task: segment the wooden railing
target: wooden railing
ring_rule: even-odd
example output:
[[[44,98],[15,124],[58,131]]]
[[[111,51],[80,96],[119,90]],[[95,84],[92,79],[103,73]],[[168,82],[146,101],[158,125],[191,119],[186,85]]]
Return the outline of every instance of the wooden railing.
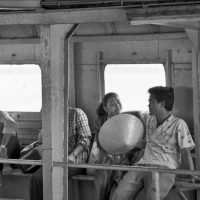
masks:
[[[66,166],[70,167],[85,168],[99,169],[116,170],[120,170],[127,171],[131,170],[132,171],[136,171],[151,172],[152,174],[153,184],[156,191],[154,198],[154,200],[160,200],[160,198],[159,177],[160,173],[166,173],[173,174],[178,175],[176,174],[187,175],[200,175],[200,171],[199,170],[195,170],[191,171],[192,170],[176,169],[163,169],[155,167],[132,166],[120,165],[111,165],[83,164],[75,164],[69,163],[53,162],[54,166],[66,167]],[[183,199],[184,200],[186,200],[186,198],[183,193],[182,195],[182,190],[200,189],[200,184],[198,183],[191,183],[186,180],[182,180],[176,181],[174,186],[176,187],[179,197]],[[94,181],[94,177],[90,175],[78,175],[73,177],[70,179],[77,181],[77,180],[84,181]]]

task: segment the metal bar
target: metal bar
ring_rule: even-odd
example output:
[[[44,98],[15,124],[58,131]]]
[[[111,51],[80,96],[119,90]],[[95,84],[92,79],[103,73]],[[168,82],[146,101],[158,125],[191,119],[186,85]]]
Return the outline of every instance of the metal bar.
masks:
[[[153,197],[154,200],[160,200],[160,192],[159,177],[159,173],[154,171],[153,173],[152,171],[152,175],[153,187],[154,188],[153,193],[154,196]]]
[[[200,170],[193,170],[175,169],[163,169],[156,167],[152,167],[136,166],[118,165],[110,165],[94,164],[90,165],[92,164],[72,163],[67,163],[57,162],[53,162],[53,166],[56,166],[65,167],[65,166],[77,168],[84,168],[101,169],[114,170],[118,170],[129,171],[127,170],[134,171],[152,172],[166,173],[175,174],[197,175],[200,175]]]
[[[6,159],[0,158],[0,163],[14,164],[18,164],[31,165],[39,165],[39,166],[43,164],[42,160],[32,160],[18,159]]]

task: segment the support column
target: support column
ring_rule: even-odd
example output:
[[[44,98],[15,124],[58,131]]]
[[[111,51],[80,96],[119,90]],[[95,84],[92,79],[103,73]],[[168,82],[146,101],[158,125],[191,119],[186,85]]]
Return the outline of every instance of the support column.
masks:
[[[171,50],[168,50],[167,54],[166,69],[166,78],[167,86],[169,86],[173,87],[173,74],[172,59],[172,55]]]
[[[102,52],[97,52],[96,58],[97,62],[96,67],[96,76],[97,84],[96,82],[97,86],[97,96],[96,94],[97,98],[97,102],[101,102],[102,96],[103,98],[102,90],[101,85],[102,87],[101,82],[101,73],[100,75],[101,71],[101,60],[103,55]]]
[[[157,171],[153,172],[152,171],[152,176],[153,190],[154,188],[153,193],[154,197],[152,198],[155,200],[160,200],[160,192],[159,177],[159,172],[155,172]]]
[[[200,79],[199,75],[200,69],[200,31],[196,30],[194,30],[186,29],[186,31],[192,44],[193,49],[192,50],[192,68],[193,88],[193,112],[194,124],[194,128],[195,148],[195,155],[196,169],[199,170],[200,170],[200,87],[199,83]],[[198,199],[200,199],[200,192],[198,189],[197,198]]]
[[[64,148],[68,148],[63,146],[64,142],[63,143],[65,129],[68,125],[68,121],[65,119],[66,111],[64,100],[66,90],[64,90],[65,83],[65,79],[64,68],[68,67],[67,62],[65,67],[65,53],[64,49],[65,39],[66,33],[71,29],[72,25],[47,25],[41,27],[41,48],[42,52],[41,57],[42,85],[42,117],[43,139],[43,192],[44,200],[64,200],[64,181],[63,183],[64,169],[61,167],[53,166],[53,162],[64,162]]]

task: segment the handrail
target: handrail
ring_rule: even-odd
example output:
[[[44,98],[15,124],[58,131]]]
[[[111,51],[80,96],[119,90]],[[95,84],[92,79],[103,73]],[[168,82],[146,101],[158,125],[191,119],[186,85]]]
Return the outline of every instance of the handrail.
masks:
[[[117,165],[94,164],[70,163],[56,162],[57,161],[53,162],[53,166],[67,167],[82,168],[104,169],[111,170],[118,170],[129,171],[127,170],[134,171],[152,172],[153,187],[155,188],[154,199],[155,200],[160,200],[160,192],[159,177],[160,173],[180,174],[191,175],[200,175],[200,170],[195,170],[175,169],[166,169],[155,167],[137,166]],[[17,164],[40,165],[38,166],[42,165],[43,161],[41,160],[35,160],[15,159],[6,159],[0,158],[0,163]]]
[[[67,167],[82,168],[100,169],[114,170],[133,171],[156,172],[163,173],[177,174],[194,175],[200,175],[200,170],[194,170],[176,169],[166,169],[155,167],[134,166],[122,165],[116,165],[98,164],[92,164],[74,163],[69,163],[57,162],[53,162],[53,166],[57,166],[64,167],[69,166]]]
[[[19,159],[10,159],[0,158],[0,163],[13,164],[17,164],[32,165],[39,165],[39,166],[43,164],[43,161],[41,160],[33,160]]]
[[[134,166],[120,165],[113,165],[91,164],[83,164],[75,163],[77,164],[72,163],[54,162],[53,163],[54,166],[66,167],[85,168],[101,169],[114,170],[123,170],[127,171],[129,170],[134,171],[138,171],[151,172],[152,174],[153,187],[155,192],[152,194],[154,195],[153,198],[155,200],[160,200],[160,188],[159,179],[160,173],[182,174],[199,175],[200,175],[200,170],[193,170],[175,169],[166,169],[155,167]]]

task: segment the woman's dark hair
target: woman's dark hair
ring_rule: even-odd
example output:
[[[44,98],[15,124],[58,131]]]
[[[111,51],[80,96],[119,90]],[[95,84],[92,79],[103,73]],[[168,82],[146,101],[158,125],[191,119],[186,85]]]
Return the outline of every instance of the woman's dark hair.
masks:
[[[117,93],[111,92],[106,94],[105,94],[102,99],[103,106],[106,107],[107,103],[109,98],[113,97],[117,97],[119,95]]]
[[[111,92],[106,94],[105,94],[102,99],[102,100],[98,106],[96,110],[96,113],[101,122],[101,126],[107,119],[108,114],[105,110],[104,107],[106,107],[107,103],[109,98],[118,96],[118,94],[113,92]]]
[[[100,127],[102,126],[107,119],[108,114],[104,109],[102,101],[98,106],[96,110],[96,114],[97,114]]]
[[[167,111],[171,111],[173,109],[174,99],[174,89],[171,87],[155,86],[157,87],[153,87],[148,90],[149,94],[154,96],[158,103],[163,102],[165,103],[165,108]]]
[[[102,101],[98,106],[96,110],[96,112],[97,116],[107,116],[107,112],[105,111]]]

